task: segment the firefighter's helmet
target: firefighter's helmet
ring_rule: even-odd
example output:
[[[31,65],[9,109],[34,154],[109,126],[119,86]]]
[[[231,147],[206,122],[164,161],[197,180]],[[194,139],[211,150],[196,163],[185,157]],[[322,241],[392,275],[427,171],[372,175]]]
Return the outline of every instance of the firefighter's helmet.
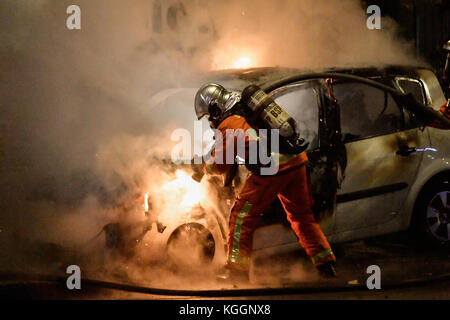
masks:
[[[223,117],[225,113],[233,108],[240,99],[240,95],[239,93],[226,90],[223,86],[213,83],[209,83],[202,86],[198,91],[195,97],[195,110],[198,120],[205,116],[209,116],[208,120],[212,123],[217,123],[217,121]]]

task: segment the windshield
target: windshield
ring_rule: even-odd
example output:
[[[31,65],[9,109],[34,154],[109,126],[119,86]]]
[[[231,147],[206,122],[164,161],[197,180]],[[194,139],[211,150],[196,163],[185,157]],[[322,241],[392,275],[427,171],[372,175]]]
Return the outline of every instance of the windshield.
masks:
[[[214,142],[213,137],[213,132],[210,128],[207,117],[203,117],[199,122],[194,109],[194,99],[198,88],[176,88],[161,91],[152,96],[145,111],[153,125],[158,127],[161,132],[166,132],[172,136],[175,130],[180,133],[184,132],[189,133],[191,142],[190,147],[194,154],[198,155],[203,154],[209,150]],[[181,141],[168,140],[168,144],[175,145]]]

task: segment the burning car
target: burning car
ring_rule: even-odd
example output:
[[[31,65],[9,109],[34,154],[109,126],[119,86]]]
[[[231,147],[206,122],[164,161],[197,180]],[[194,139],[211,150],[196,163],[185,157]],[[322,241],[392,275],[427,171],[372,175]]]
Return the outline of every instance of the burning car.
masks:
[[[165,108],[184,128],[189,128],[195,119],[194,111],[190,120],[176,113],[179,108],[193,109],[193,97],[200,84],[212,79],[230,89],[241,90],[253,82],[262,88],[297,121],[301,135],[310,143],[307,153],[309,158],[308,173],[314,199],[314,212],[330,242],[343,242],[403,231],[410,229],[426,243],[446,247],[450,242],[450,176],[449,131],[428,126],[434,119],[449,127],[449,120],[438,113],[439,109],[446,101],[440,82],[434,72],[426,68],[393,66],[384,68],[334,69],[319,73],[311,73],[297,70],[277,68],[259,68],[216,72],[187,88],[171,89],[158,93],[154,108]],[[145,227],[134,240],[138,243],[154,225],[151,245],[158,248],[163,256],[182,263],[206,262],[224,263],[229,211],[246,173],[245,167],[237,165],[224,177],[213,176],[200,185],[191,179],[189,166],[170,165],[172,180],[159,187],[160,192],[177,194],[168,201],[170,219],[160,215],[152,204],[159,196],[150,192],[143,197]],[[269,210],[261,216],[261,223],[254,235],[254,255],[259,256],[268,254],[298,250],[300,246],[295,235],[289,227],[281,205],[276,201]],[[105,232],[110,247],[118,244],[117,232]]]

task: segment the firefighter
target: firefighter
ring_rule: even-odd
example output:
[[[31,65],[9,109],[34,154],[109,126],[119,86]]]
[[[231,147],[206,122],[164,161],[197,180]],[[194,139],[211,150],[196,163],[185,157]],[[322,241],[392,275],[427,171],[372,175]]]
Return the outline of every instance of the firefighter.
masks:
[[[278,154],[276,160],[278,164],[278,172],[273,175],[262,175],[256,170],[251,170],[232,208],[229,223],[229,230],[227,246],[227,261],[222,279],[241,279],[248,280],[249,267],[252,250],[253,234],[260,215],[267,210],[271,203],[278,197],[286,213],[288,220],[300,243],[321,275],[325,277],[336,277],[333,266],[336,260],[330,245],[314,217],[311,209],[313,202],[308,184],[305,165],[308,160],[304,151],[298,154]],[[243,110],[238,93],[227,91],[223,86],[211,83],[200,88],[195,97],[195,109],[198,119],[207,116],[211,127],[222,135],[221,143],[216,143],[210,157],[202,167],[205,174],[224,174],[233,167],[233,163],[226,163],[227,154],[232,152],[233,156],[237,154],[237,139],[245,139],[245,152],[243,156],[248,163],[250,145],[259,141],[256,127],[249,124],[249,116]],[[227,138],[226,130],[234,130],[237,134]]]

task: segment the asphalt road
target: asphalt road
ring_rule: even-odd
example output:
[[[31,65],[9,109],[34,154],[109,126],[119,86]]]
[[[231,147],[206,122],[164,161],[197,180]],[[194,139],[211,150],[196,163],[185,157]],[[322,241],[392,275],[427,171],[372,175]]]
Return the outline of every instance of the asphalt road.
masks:
[[[102,282],[84,282],[81,290],[68,291],[63,281],[48,281],[48,279],[28,278],[11,274],[0,274],[0,298],[57,299],[257,299],[439,299],[450,299],[450,252],[446,250],[435,250],[405,241],[403,235],[397,235],[365,241],[359,241],[335,246],[338,263],[336,267],[338,278],[330,281],[318,279],[310,265],[301,252],[292,253],[281,256],[268,257],[256,262],[252,272],[252,284],[229,284],[217,283],[213,273],[203,272],[188,277],[181,272],[170,274],[172,281],[164,287],[159,280],[169,275],[168,270],[152,269],[152,280],[139,280],[134,272],[135,279],[129,274],[125,277],[116,273],[114,277],[91,273],[87,278],[135,286],[144,290],[137,292],[130,291],[134,287],[116,287],[104,288]],[[367,279],[371,274],[366,273],[369,265],[378,265],[381,273],[381,289],[369,290],[366,286]],[[144,289],[151,287],[179,290],[194,289],[192,292],[167,291],[159,292]],[[198,281],[202,285],[192,285]]]

